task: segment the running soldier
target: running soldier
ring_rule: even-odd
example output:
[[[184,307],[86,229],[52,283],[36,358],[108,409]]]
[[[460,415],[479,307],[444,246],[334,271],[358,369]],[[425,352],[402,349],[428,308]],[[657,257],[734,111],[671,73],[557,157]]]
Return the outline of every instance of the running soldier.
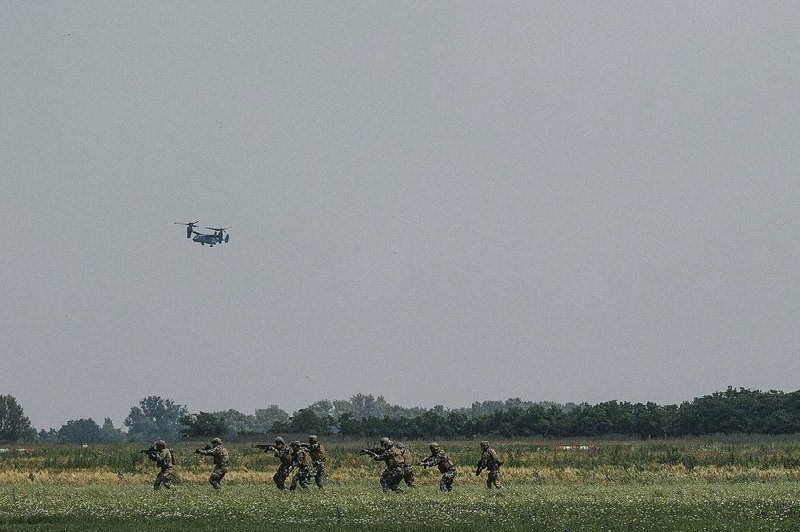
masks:
[[[301,445],[300,441],[294,441],[290,443],[291,450],[292,466],[297,470],[291,481],[289,489],[294,491],[299,483],[302,489],[307,490],[309,487],[309,481],[311,474],[311,458],[309,454]]]
[[[312,462],[312,472],[316,484],[320,490],[324,489],[323,484],[325,473],[325,461],[326,457],[324,445],[320,443],[316,435],[309,435],[307,444],[301,444],[308,453]]]
[[[279,490],[287,490],[286,481],[290,474],[293,466],[292,461],[292,452],[291,448],[287,447],[283,438],[277,437],[275,440],[275,445],[267,451],[272,451],[276,457],[281,461],[278,469],[273,478],[274,483]]]
[[[400,450],[403,461],[403,480],[409,488],[414,488],[415,479],[414,466],[411,454],[407,447],[402,442],[398,442],[394,445]]]
[[[360,454],[365,454],[370,456],[377,461],[384,461],[386,468],[383,472],[380,478],[380,484],[384,492],[391,491],[402,492],[398,487],[403,478],[403,469],[402,467],[403,459],[400,451],[387,436],[380,439],[380,447],[371,449],[362,449]]]
[[[418,464],[427,467],[437,466],[439,471],[442,475],[439,486],[441,491],[452,491],[452,487],[456,473],[456,468],[452,461],[437,442],[431,442],[429,447],[432,454]]]
[[[476,476],[480,475],[483,469],[488,469],[488,475],[486,483],[487,490],[493,487],[499,489],[502,487],[500,483],[500,467],[503,463],[494,449],[490,448],[488,441],[481,441],[480,445],[482,453],[480,459],[477,464],[476,472]]]
[[[171,449],[168,449],[164,440],[157,440],[152,448],[141,452],[146,453],[148,458],[156,463],[160,470],[154,483],[154,489],[158,490],[163,484],[164,488],[170,489],[174,474],[174,467],[175,463],[173,454]]]
[[[212,438],[210,447],[203,449],[195,449],[194,453],[206,456],[213,456],[214,470],[209,478],[209,482],[216,492],[221,489],[221,482],[228,471],[229,463],[229,456],[228,452],[222,445],[222,440],[219,438]]]

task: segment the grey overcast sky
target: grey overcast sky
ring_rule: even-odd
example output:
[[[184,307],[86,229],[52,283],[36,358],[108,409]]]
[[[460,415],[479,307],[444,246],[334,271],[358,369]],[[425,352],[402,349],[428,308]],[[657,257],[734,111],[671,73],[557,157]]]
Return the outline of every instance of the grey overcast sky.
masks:
[[[70,419],[111,417],[117,426],[142,397],[160,394],[196,411],[234,408],[249,413],[274,402],[290,412],[320,399],[371,393],[406,406],[468,406],[472,401],[509,398],[593,403],[611,399],[671,404],[732,386],[793,391],[799,388],[800,136],[800,2],[709,1],[505,2],[159,2],[4,2],[0,14],[0,227],[5,235],[0,261],[0,393],[15,395],[37,428],[59,427]],[[210,249],[188,241],[179,222],[198,220],[204,225],[230,225],[231,243]]]

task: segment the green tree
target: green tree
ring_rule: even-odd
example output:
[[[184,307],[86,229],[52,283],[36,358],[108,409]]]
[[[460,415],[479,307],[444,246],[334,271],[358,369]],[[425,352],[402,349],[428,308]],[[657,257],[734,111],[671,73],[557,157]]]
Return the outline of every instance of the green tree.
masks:
[[[314,434],[327,435],[332,432],[332,419],[328,416],[321,416],[316,413],[310,408],[305,408],[295,412],[289,423],[289,428],[291,432],[300,433],[310,433]]]
[[[181,418],[181,424],[185,427],[181,429],[182,435],[187,438],[216,437],[226,436],[228,433],[228,426],[225,420],[211,413],[201,411],[197,414],[188,415]]]
[[[87,419],[70,420],[58,430],[58,441],[65,443],[79,443],[83,444],[103,442],[103,434],[99,425],[93,419],[89,418]]]
[[[103,426],[101,427],[102,439],[102,443],[121,443],[127,441],[127,435],[119,428],[114,427],[112,420],[106,417]]]
[[[288,422],[289,418],[289,414],[278,406],[273,404],[263,409],[256,409],[255,412],[256,424],[255,431],[265,433],[278,431],[275,427],[277,422],[279,426]]]
[[[35,432],[31,425],[29,418],[25,416],[22,408],[14,397],[10,395],[0,395],[0,441],[5,441],[9,442],[27,439],[33,439],[35,436]]]
[[[165,400],[158,396],[148,396],[140,401],[139,406],[133,407],[123,423],[129,428],[128,435],[131,441],[146,441],[158,439],[175,440],[180,437],[181,419],[189,414],[185,406],[179,405],[168,399]]]

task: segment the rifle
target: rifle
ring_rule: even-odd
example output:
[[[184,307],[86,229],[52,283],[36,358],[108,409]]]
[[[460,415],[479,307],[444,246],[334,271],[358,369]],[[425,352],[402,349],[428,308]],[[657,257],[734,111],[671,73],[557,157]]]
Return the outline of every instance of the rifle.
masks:
[[[273,451],[275,450],[275,446],[271,444],[256,444],[251,446],[252,448],[256,448],[264,450],[264,452],[268,452]]]
[[[361,455],[368,455],[373,457],[380,453],[381,453],[385,450],[382,448],[364,448],[359,451],[360,456]]]
[[[209,450],[213,448],[210,444],[208,444],[202,448],[204,449],[202,450]],[[196,448],[194,452],[196,454],[200,454],[200,449],[198,449]]]
[[[153,447],[151,447],[147,449],[140,450],[139,453],[148,454],[153,454],[159,452]]]

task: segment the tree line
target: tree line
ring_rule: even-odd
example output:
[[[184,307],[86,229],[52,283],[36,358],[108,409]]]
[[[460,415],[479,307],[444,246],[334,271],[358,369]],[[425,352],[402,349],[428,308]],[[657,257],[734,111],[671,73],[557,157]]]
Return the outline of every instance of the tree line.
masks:
[[[260,437],[269,434],[310,434],[356,438],[376,438],[387,434],[404,439],[444,439],[490,437],[514,438],[521,437],[559,438],[613,436],[631,438],[652,438],[718,434],[800,434],[800,392],[763,391],[729,387],[726,391],[717,392],[675,405],[621,402],[615,400],[592,404],[533,402],[516,400],[475,402],[470,407],[448,409],[440,405],[428,409],[417,407],[409,408],[390,404],[381,396],[358,394],[347,400],[319,401],[290,415],[275,404],[248,414],[232,410],[190,413],[187,407],[157,396],[144,397],[131,411],[122,423],[127,430],[115,426],[108,417],[101,426],[91,419],[70,420],[59,429],[35,431],[15,398],[9,395],[0,395],[0,441],[29,441],[79,443],[107,443],[221,436],[244,439]]]

